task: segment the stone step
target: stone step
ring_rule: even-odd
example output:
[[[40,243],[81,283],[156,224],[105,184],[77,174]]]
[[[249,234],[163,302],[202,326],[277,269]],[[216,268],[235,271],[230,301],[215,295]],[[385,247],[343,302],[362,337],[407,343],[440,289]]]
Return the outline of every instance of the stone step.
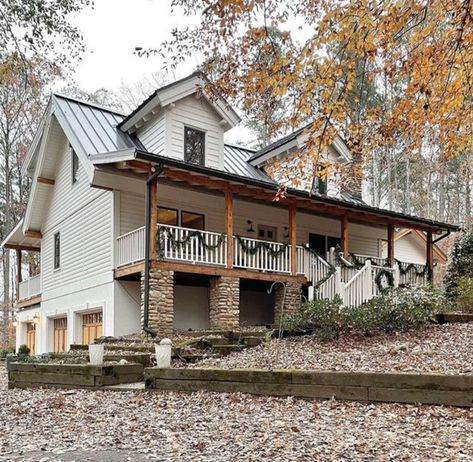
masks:
[[[266,341],[263,337],[251,336],[244,336],[246,337],[242,337],[241,342],[244,346],[249,347],[254,347],[260,345]]]

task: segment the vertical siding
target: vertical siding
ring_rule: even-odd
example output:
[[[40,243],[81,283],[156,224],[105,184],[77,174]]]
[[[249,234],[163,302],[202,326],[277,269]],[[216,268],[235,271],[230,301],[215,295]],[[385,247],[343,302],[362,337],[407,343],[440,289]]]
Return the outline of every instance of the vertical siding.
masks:
[[[94,285],[94,279],[109,272],[111,279],[112,261],[113,226],[112,219],[113,205],[111,192],[91,188],[82,165],[79,166],[78,182],[72,184],[71,152],[67,140],[64,138],[55,176],[55,183],[42,231],[42,286],[43,298],[47,298],[48,291],[64,288],[64,294],[69,292],[73,289],[66,287],[72,284],[90,281],[90,286]],[[55,232],[60,232],[61,252],[61,263],[59,271],[53,269],[53,252],[54,236]]]

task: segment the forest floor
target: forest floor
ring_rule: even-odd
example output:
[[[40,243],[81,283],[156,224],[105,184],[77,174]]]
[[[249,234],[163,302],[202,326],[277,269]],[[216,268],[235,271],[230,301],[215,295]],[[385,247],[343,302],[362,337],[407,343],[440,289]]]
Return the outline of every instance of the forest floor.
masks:
[[[330,400],[313,401],[234,394],[201,392],[186,394],[173,392],[101,391],[37,389],[33,390],[7,389],[5,368],[1,367],[0,375],[0,461],[102,461],[220,461],[313,461],[338,460],[342,461],[427,460],[473,461],[473,410],[460,408],[422,405],[376,404]]]
[[[392,335],[382,334],[370,337],[350,336],[342,336],[337,339],[324,341],[312,336],[291,337],[280,340],[274,339],[269,343],[221,358],[206,359],[189,367],[253,368],[273,369],[286,368],[346,371],[395,372],[422,372],[452,374],[473,374],[473,323],[466,324],[430,324],[421,329]]]

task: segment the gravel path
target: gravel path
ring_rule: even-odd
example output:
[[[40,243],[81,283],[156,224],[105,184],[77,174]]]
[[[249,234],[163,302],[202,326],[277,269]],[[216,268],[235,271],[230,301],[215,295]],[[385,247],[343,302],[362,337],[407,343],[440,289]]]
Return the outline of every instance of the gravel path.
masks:
[[[330,401],[308,401],[289,399],[256,397],[238,394],[195,393],[191,394],[100,391],[6,390],[4,369],[2,370],[0,396],[0,461],[144,461],[262,461],[361,461],[428,460],[473,461],[473,411],[467,409],[388,404],[373,404]]]
[[[349,371],[353,370],[378,372],[394,371],[437,372],[449,374],[473,374],[473,323],[460,324],[431,325],[422,330],[395,335],[388,335],[365,338],[342,337],[338,340],[324,342],[310,336],[286,338],[280,341],[274,340],[268,345],[263,345],[230,355],[221,359],[208,359],[189,367],[258,368],[288,368],[319,369]]]

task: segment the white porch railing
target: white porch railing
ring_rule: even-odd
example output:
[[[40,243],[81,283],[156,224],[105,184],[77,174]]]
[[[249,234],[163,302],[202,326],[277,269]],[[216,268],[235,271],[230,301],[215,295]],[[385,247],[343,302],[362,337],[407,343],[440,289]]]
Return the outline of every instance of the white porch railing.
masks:
[[[343,301],[345,306],[357,307],[373,298],[373,277],[371,265],[371,260],[366,260],[365,264],[347,283],[343,285]]]
[[[31,277],[24,281],[20,282],[19,287],[18,300],[23,300],[28,299],[41,294],[41,274]]]
[[[144,260],[145,248],[145,226],[129,232],[117,238],[117,259],[116,266],[118,267],[138,262]]]
[[[263,271],[283,273],[291,273],[291,246],[281,243],[269,241],[265,241],[244,237],[234,238],[234,267]],[[265,245],[261,246],[262,242]]]
[[[159,256],[164,259],[181,261],[195,264],[196,263],[219,265],[226,265],[226,253],[227,246],[225,234],[206,231],[200,231],[195,235],[196,229],[167,225],[158,225],[158,248]]]
[[[306,277],[309,282],[315,282],[319,281],[325,277],[330,270],[330,265],[324,259],[313,253],[303,246],[297,246],[297,273],[302,274]]]

